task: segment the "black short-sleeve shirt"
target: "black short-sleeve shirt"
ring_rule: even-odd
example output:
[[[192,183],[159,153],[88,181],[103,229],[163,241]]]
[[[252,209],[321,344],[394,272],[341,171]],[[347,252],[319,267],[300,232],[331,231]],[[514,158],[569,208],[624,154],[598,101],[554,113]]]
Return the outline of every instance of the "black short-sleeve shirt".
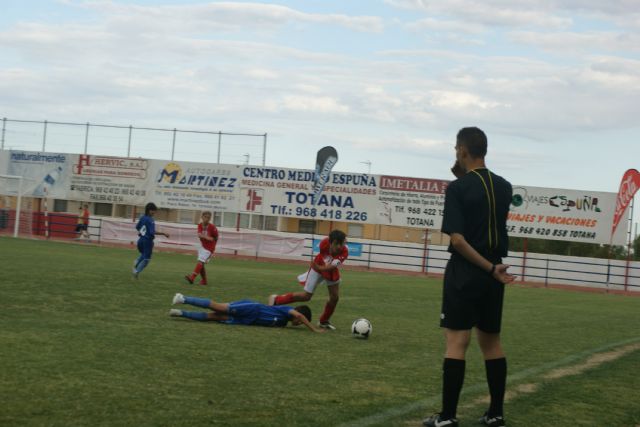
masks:
[[[508,238],[506,226],[507,217],[512,197],[512,186],[508,181],[484,168],[469,172],[460,178],[450,183],[446,190],[443,221],[441,231],[449,235],[456,233],[462,234],[467,242],[482,255],[490,260],[506,256],[508,251]],[[455,252],[450,244],[449,252]]]

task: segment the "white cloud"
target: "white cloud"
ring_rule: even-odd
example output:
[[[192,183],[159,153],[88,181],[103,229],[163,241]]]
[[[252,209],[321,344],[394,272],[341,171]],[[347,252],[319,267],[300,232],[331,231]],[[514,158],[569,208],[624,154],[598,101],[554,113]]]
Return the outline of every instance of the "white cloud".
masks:
[[[453,139],[449,140],[442,140],[416,137],[408,135],[398,135],[392,138],[372,137],[359,137],[348,140],[355,148],[370,151],[378,151],[383,152],[391,149],[409,154],[409,153],[421,156],[428,156],[433,158],[450,159],[455,158],[453,157],[455,141]]]
[[[305,13],[285,6],[263,3],[216,2],[217,3],[159,6],[144,6],[110,2],[83,2],[82,6],[105,13],[114,25],[137,31],[155,31],[159,32],[180,30],[191,32],[207,31],[218,33],[224,31],[243,31],[261,29],[273,29],[291,23],[303,23],[342,26],[353,30],[367,32],[379,32],[383,30],[382,19],[374,16],[350,16],[342,14],[323,14]]]
[[[254,68],[246,71],[245,76],[255,79],[267,80],[271,80],[279,78],[279,73],[273,70],[261,68]]]
[[[515,42],[534,46],[549,51],[562,52],[574,54],[582,52],[587,52],[598,50],[608,52],[615,51],[628,53],[640,51],[640,34],[609,32],[600,31],[600,32],[591,31],[589,32],[562,32],[558,33],[514,32],[509,35],[510,39]]]
[[[553,9],[546,3],[527,1],[486,0],[449,0],[445,1],[433,0],[384,0],[387,4],[397,7],[422,11],[429,14],[460,18],[462,23],[466,23],[471,27],[476,25],[508,27],[523,26],[533,26],[543,28],[565,28],[571,25],[571,19],[553,13]]]
[[[483,99],[482,97],[472,93],[455,91],[445,91],[437,90],[432,92],[431,101],[432,105],[446,109],[461,110],[472,108],[488,109],[500,106],[500,103]]]
[[[337,99],[327,96],[286,95],[280,99],[272,100],[267,100],[263,104],[267,110],[273,113],[286,112],[297,112],[319,114],[325,114],[344,115],[349,113],[349,107],[343,104]]]
[[[426,18],[406,24],[406,28],[412,31],[432,31],[451,32],[469,34],[481,34],[487,30],[486,26],[472,23],[466,23],[462,21],[450,20],[443,20],[432,18]]]
[[[585,84],[595,84],[614,91],[629,91],[640,96],[640,60],[629,60],[617,58],[605,57],[595,57],[590,67],[581,73],[582,78]]]
[[[557,154],[551,142],[573,139],[577,129],[592,135],[637,126],[637,100],[640,95],[640,63],[635,57],[640,44],[634,31],[555,31],[568,23],[565,11],[580,12],[577,0],[561,8],[558,2],[547,1],[529,18],[533,3],[522,0],[487,2],[487,14],[501,7],[513,15],[499,16],[499,31],[526,24],[529,31],[511,32],[506,45],[495,39],[494,23],[483,11],[473,18],[478,2],[456,0],[452,2],[402,2],[424,10],[424,16],[412,13],[411,22],[395,26],[399,34],[356,34],[332,45],[308,39],[304,29],[314,26],[314,36],[325,30],[330,41],[336,26],[350,30],[365,22],[346,15],[307,13],[269,4],[215,3],[205,5],[148,7],[114,3],[84,4],[97,14],[93,22],[83,21],[62,26],[29,21],[0,29],[0,107],[7,117],[121,123],[164,127],[184,123],[185,128],[266,132],[272,137],[306,140],[337,141],[361,153],[378,152],[382,158],[409,158],[418,165],[423,157],[444,161],[444,174],[452,157],[451,142],[457,129],[470,124],[491,130],[490,139],[500,134],[507,143],[491,146],[491,157],[507,166],[526,166],[530,157],[540,166]],[[617,8],[596,7],[601,3],[585,0],[591,13],[624,19]],[[378,32],[386,22],[380,17],[372,21],[371,29]],[[482,49],[459,45],[477,38]],[[538,24],[543,17],[560,17],[560,21]],[[539,144],[544,144],[544,155],[533,157]],[[554,30],[550,33],[532,31],[537,27]],[[544,49],[529,57],[533,47]],[[363,37],[371,38],[372,43],[363,43]]]

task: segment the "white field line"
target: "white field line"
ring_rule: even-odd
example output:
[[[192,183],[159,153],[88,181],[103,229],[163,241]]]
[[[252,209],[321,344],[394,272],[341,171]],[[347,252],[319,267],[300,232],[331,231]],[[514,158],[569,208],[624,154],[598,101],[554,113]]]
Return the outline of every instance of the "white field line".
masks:
[[[509,375],[507,381],[508,384],[520,381],[527,378],[536,376],[560,367],[571,365],[596,354],[631,344],[640,343],[640,337],[636,337],[580,352],[555,361],[550,362],[520,371],[514,374]],[[399,406],[362,418],[344,423],[337,427],[364,427],[382,423],[390,419],[402,416],[418,410],[423,409],[428,412],[427,408],[430,408],[440,403],[442,395],[438,394],[424,399],[412,402],[405,405]],[[485,391],[487,386],[485,382],[481,382],[467,386],[464,386],[461,394],[463,396],[480,392]],[[437,378],[439,384],[442,378]],[[425,415],[431,415],[431,413],[425,413]]]

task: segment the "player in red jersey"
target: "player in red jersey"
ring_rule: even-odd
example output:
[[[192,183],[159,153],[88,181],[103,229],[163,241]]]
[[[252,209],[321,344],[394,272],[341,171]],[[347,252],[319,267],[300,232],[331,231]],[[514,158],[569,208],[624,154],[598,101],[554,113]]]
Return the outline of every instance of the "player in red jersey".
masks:
[[[193,272],[185,276],[185,278],[189,283],[193,284],[196,277],[200,274],[201,278],[200,285],[207,285],[207,279],[205,265],[213,255],[219,236],[217,228],[211,221],[211,212],[203,212],[201,216],[201,222],[198,226],[197,231],[202,247],[198,248],[198,261]]]
[[[294,292],[281,295],[271,295],[269,298],[269,305],[281,305],[299,301],[310,301],[315,290],[321,283],[326,282],[329,295],[329,299],[325,305],[324,311],[319,320],[319,326],[326,329],[335,330],[335,327],[331,324],[329,320],[335,309],[339,300],[339,285],[341,281],[340,276],[339,268],[348,257],[348,249],[346,245],[346,236],[344,232],[339,230],[333,230],[328,237],[322,240],[319,245],[320,251],[312,262],[308,271],[298,277],[300,284],[304,286],[304,292]]]

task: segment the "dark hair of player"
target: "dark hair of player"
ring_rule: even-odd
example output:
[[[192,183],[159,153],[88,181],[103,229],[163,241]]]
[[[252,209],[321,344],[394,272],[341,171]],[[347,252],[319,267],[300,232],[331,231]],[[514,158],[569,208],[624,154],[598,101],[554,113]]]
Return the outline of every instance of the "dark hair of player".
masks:
[[[147,203],[145,207],[145,215],[149,215],[150,211],[156,211],[158,210],[157,206],[154,203],[150,202],[151,203]]]
[[[332,243],[336,241],[341,244],[345,242],[346,236],[346,235],[343,231],[339,230],[334,230],[332,231],[331,231],[328,237],[329,237],[329,242]]]
[[[310,322],[311,322],[312,316],[311,309],[306,305],[301,305],[294,308],[294,309],[301,314]]]
[[[457,135],[457,144],[466,147],[469,154],[472,158],[485,158],[487,151],[487,138],[484,132],[480,129],[476,127],[467,127],[460,130]]]

